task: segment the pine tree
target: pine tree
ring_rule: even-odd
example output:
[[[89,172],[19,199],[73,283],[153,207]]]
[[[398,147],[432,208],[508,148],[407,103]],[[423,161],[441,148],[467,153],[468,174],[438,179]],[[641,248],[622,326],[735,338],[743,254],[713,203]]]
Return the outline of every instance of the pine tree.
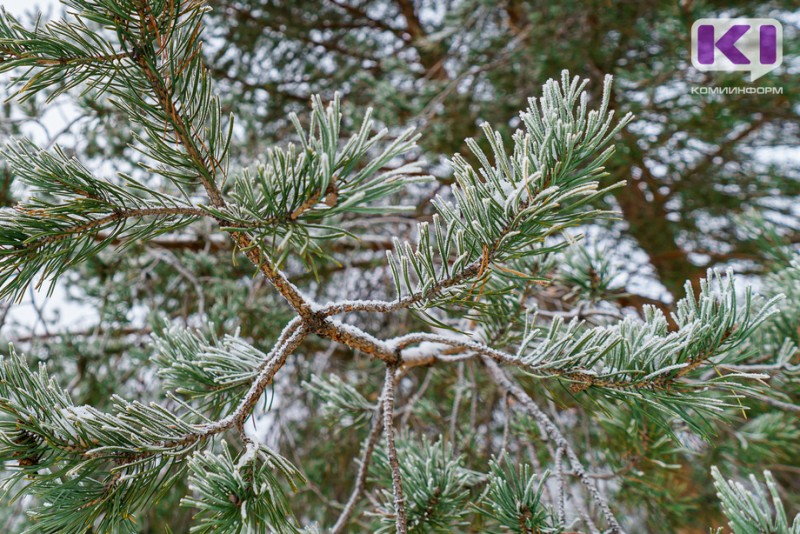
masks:
[[[202,51],[206,4],[196,0],[67,0],[65,19],[31,27],[0,14],[0,72],[9,72],[20,102],[80,93],[100,116],[111,113],[130,122],[131,167],[114,173],[61,149],[18,138],[6,144],[1,156],[27,198],[0,214],[0,295],[10,301],[83,272],[86,295],[98,299],[109,336],[97,330],[25,357],[12,345],[0,363],[0,448],[8,525],[28,532],[186,530],[185,509],[196,532],[398,531],[631,532],[679,522],[690,506],[676,491],[696,463],[718,490],[718,508],[734,532],[795,532],[800,520],[790,523],[782,492],[769,471],[764,474],[769,497],[752,477],[753,491],[720,475],[791,467],[796,458],[798,322],[800,318],[800,259],[790,247],[779,252],[759,296],[735,285],[734,274],[710,271],[703,281],[688,280],[671,317],[658,308],[625,309],[615,267],[604,252],[581,242],[581,231],[617,213],[601,207],[624,183],[605,185],[606,167],[631,116],[615,117],[610,76],[591,94],[586,81],[564,72],[528,101],[512,137],[484,123],[481,138],[463,142],[469,153],[448,159],[454,183],[432,198],[430,219],[416,209],[430,182],[416,145],[424,136],[378,122],[368,111],[352,122],[339,99],[312,98],[308,118],[285,117],[295,130],[256,161],[241,161],[235,146],[244,134],[217,94]],[[150,306],[147,328],[131,333],[123,329],[125,308],[143,300]],[[139,269],[151,279],[147,299],[117,276]],[[365,286],[339,275],[342,261],[366,280]],[[371,250],[370,243],[393,235],[388,252]],[[711,513],[702,529],[722,524]]]

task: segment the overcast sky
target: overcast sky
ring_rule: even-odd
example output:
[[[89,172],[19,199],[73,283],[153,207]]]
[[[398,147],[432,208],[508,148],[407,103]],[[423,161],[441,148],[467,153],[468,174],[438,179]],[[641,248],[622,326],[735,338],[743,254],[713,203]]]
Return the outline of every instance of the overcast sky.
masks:
[[[58,0],[0,0],[0,5],[13,15],[18,16],[23,14],[27,11],[34,9],[46,12],[49,8],[58,4]]]

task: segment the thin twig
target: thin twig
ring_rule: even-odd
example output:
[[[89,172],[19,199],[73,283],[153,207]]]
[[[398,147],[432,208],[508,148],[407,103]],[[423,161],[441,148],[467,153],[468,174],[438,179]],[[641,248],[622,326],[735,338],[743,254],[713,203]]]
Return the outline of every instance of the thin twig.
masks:
[[[592,519],[587,508],[583,498],[577,490],[577,487],[573,487],[571,491],[572,501],[577,509],[579,514],[589,530],[590,534],[601,534],[601,532]]]
[[[400,467],[395,443],[394,430],[394,380],[396,365],[387,364],[382,397],[383,411],[383,425],[387,446],[387,453],[392,475],[392,483],[394,495],[394,503],[396,523],[396,533],[401,534],[407,534],[405,504]]]
[[[558,519],[560,525],[566,525],[566,501],[564,475],[563,462],[562,463],[564,449],[560,447],[557,449],[554,461],[555,465],[556,476],[558,487]]]
[[[381,403],[380,403],[374,415],[373,420],[369,434],[363,445],[363,450],[356,479],[355,485],[346,505],[344,509],[331,530],[331,534],[339,534],[344,530],[352,516],[364,490],[365,489],[369,466],[376,445],[381,435],[383,428],[381,416],[382,412]]]
[[[477,425],[479,390],[477,382],[477,378],[474,367],[471,363],[468,368],[470,377],[472,398],[471,399],[470,412],[469,429],[476,429]]]
[[[73,226],[73,227],[62,229],[60,233],[55,235],[50,235],[27,242],[24,245],[26,249],[36,248],[56,242],[64,240],[75,234],[80,234],[108,224],[132,218],[140,218],[150,216],[175,216],[208,217],[209,215],[204,211],[198,208],[192,207],[159,207],[157,208],[144,208],[124,210],[117,211],[109,215]],[[23,208],[15,208],[20,211],[24,212]]]
[[[459,361],[455,389],[455,396],[451,413],[450,422],[450,442],[456,450],[456,437],[458,425],[458,416],[461,399],[463,394],[464,370],[464,363]]]
[[[429,386],[433,375],[433,368],[429,368],[422,382],[417,390],[406,402],[402,409],[401,425],[406,426],[411,415],[412,414],[414,405],[423,397]]]
[[[506,455],[509,443],[510,431],[510,422],[511,418],[510,413],[510,399],[511,395],[507,392],[504,393],[503,406],[504,419],[502,441],[500,451],[498,455],[498,464],[502,461]]]
[[[549,418],[523,389],[509,379],[505,372],[499,367],[495,361],[488,357],[482,356],[482,360],[495,382],[500,386],[502,390],[510,392],[519,402],[522,407],[541,425],[549,437],[556,445],[564,450],[574,471],[584,485],[591,496],[602,512],[612,531],[620,534],[624,532],[610,508],[606,499],[601,495],[594,482],[587,474],[579,458],[564,436]]]
[[[280,370],[287,359],[307,336],[308,332],[302,325],[302,320],[298,317],[288,323],[282,332],[273,348],[262,363],[257,376],[235,410],[224,418],[199,426],[193,431],[180,438],[153,444],[159,449],[164,449],[188,446],[235,427],[241,427],[247,419],[266,388],[272,381],[276,373]],[[150,450],[126,456],[132,461],[141,458],[157,454],[158,452]],[[102,450],[98,452],[87,450],[82,454],[88,458],[106,456],[107,452]],[[79,451],[87,447],[79,447]]]

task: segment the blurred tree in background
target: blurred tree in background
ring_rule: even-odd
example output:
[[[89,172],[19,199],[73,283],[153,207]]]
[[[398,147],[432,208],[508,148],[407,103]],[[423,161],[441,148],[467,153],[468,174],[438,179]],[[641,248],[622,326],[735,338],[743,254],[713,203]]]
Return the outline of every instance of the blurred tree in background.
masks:
[[[327,102],[341,94],[344,139],[357,132],[368,106],[387,144],[412,126],[421,134],[416,147],[384,162],[380,172],[423,161],[403,190],[386,191],[387,204],[411,205],[412,211],[336,214],[336,225],[346,237],[313,242],[320,250],[302,249],[302,235],[260,234],[289,280],[317,302],[397,297],[386,251],[398,252],[392,238],[417,242],[417,222],[431,222],[437,195],[451,202],[457,178],[449,161],[456,152],[477,168],[483,164],[464,140],[472,137],[488,155],[493,147],[480,126],[488,121],[509,147],[528,100],[563,69],[588,80],[590,103],[601,102],[605,75],[615,76],[609,104],[620,118],[630,111],[636,118],[616,136],[602,185],[626,184],[591,198],[591,208],[619,212],[620,217],[579,221],[586,242],[505,266],[526,276],[511,283],[492,279],[466,292],[503,310],[475,308],[350,314],[344,320],[383,338],[448,328],[492,334],[492,345],[515,352],[524,338],[526,313],[537,309],[540,327],[575,318],[587,321],[579,330],[617,325],[622,317],[654,321],[648,306],[675,313],[687,280],[697,296],[708,268],[730,268],[768,298],[784,293],[776,314],[745,340],[718,353],[689,378],[704,384],[731,373],[763,373],[771,378],[703,425],[663,398],[664,414],[640,399],[615,398],[562,377],[514,376],[564,435],[624,527],[631,532],[701,532],[733,521],[743,508],[723,514],[716,491],[730,504],[738,491],[723,480],[771,470],[770,485],[782,501],[790,517],[798,511],[798,346],[800,342],[800,274],[796,258],[800,232],[798,11],[794,2],[583,2],[344,0],[286,2],[241,0],[208,2],[201,59],[220,97],[221,115],[236,114],[229,153],[231,178],[249,166],[253,183],[261,176],[251,163],[267,158],[267,149],[299,140],[290,113],[309,124],[312,94]],[[58,281],[68,298],[96,311],[75,330],[69,317],[52,320],[34,296],[35,330],[13,325],[15,307],[3,300],[4,337],[33,365],[42,361],[76,404],[111,410],[114,392],[128,400],[157,401],[179,410],[180,404],[161,391],[196,386],[183,375],[169,376],[173,357],[200,346],[221,346],[224,354],[253,354],[221,340],[227,332],[267,354],[295,312],[253,267],[209,220],[201,219],[158,236],[102,235],[111,247],[81,255]],[[416,365],[400,370],[396,388],[397,444],[405,482],[421,489],[406,496],[409,526],[424,531],[503,531],[510,501],[529,502],[530,525],[516,524],[520,532],[593,529],[586,516],[607,527],[602,511],[580,483],[576,465],[510,387],[503,388],[484,364],[474,358],[443,365]],[[286,469],[297,490],[286,502],[302,525],[334,526],[359,479],[357,459],[374,439],[384,364],[363,353],[312,335],[288,361],[259,407],[250,433],[283,456],[302,471],[304,482]],[[114,105],[62,73],[3,106],[0,132],[3,142],[48,129],[38,147],[52,151],[55,144],[103,177],[123,172],[145,188],[161,191],[166,178],[139,165],[152,165],[152,155],[140,149],[149,127]],[[715,16],[776,17],[784,26],[784,66],[754,84],[784,88],[781,95],[692,95],[691,87],[748,85],[741,74],[700,73],[689,64],[689,28],[696,19]],[[201,508],[202,472],[232,471],[243,442],[233,436],[229,449],[199,458],[157,505],[137,514],[133,530],[183,532]],[[394,526],[388,453],[379,444],[363,481],[366,493],[345,531],[373,531]],[[8,207],[30,195],[31,177],[0,159],[0,201]],[[9,531],[22,530],[31,501],[21,498],[2,513]],[[212,401],[201,405],[207,417],[223,416],[236,403]],[[243,205],[246,193],[233,178],[218,185]],[[49,128],[48,109],[65,108],[64,127]],[[193,203],[206,203],[196,182],[182,187]],[[746,517],[737,532],[760,531]],[[11,59],[0,40],[0,70]],[[666,328],[675,332],[682,320],[668,317]],[[199,502],[177,506],[187,493]],[[485,324],[481,317],[502,317],[498,324]],[[318,201],[336,203],[335,190]],[[491,295],[519,296],[515,304]]]
[[[433,161],[464,149],[463,139],[478,135],[480,122],[487,121],[510,133],[518,125],[507,122],[546,79],[557,76],[563,68],[591,79],[596,92],[605,74],[615,75],[614,109],[635,114],[637,119],[623,139],[611,164],[609,181],[628,179],[627,186],[615,192],[612,207],[621,209],[626,223],[617,226],[619,238],[648,256],[641,268],[665,287],[656,298],[668,300],[680,294],[685,279],[698,280],[709,266],[736,262],[757,271],[765,254],[741,216],[760,216],[781,228],[790,242],[799,240],[797,219],[798,159],[783,151],[798,146],[796,65],[758,81],[760,86],[784,87],[784,95],[766,98],[762,95],[692,95],[691,86],[741,86],[741,74],[698,73],[689,63],[689,27],[699,17],[775,16],[785,25],[787,64],[797,55],[796,14],[792,2],[480,2],[328,2],[223,2],[215,3],[212,33],[225,43],[209,55],[213,73],[229,88],[235,108],[249,107],[247,133],[253,147],[286,131],[286,110],[303,110],[310,94],[341,92],[356,110],[371,105],[386,124],[418,124],[427,132],[421,144]],[[444,169],[435,175],[444,186],[450,178]]]

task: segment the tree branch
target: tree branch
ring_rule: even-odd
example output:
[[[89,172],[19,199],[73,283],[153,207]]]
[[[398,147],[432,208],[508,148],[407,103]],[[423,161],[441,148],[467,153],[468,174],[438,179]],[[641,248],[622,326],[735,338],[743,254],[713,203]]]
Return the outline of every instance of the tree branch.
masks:
[[[82,233],[97,228],[104,226],[110,223],[132,218],[139,218],[149,216],[166,216],[179,215],[201,217],[208,217],[209,215],[201,209],[192,207],[161,207],[159,208],[148,208],[124,210],[117,211],[107,216],[80,224],[65,230],[61,234],[48,236],[32,241],[26,244],[27,247],[37,248],[44,245],[60,241],[69,238],[69,236]],[[25,213],[29,211],[22,208],[15,208],[16,210]]]
[[[385,313],[408,308],[420,302],[430,299],[444,290],[454,286],[480,273],[481,267],[485,263],[482,257],[465,267],[462,271],[431,286],[428,290],[404,297],[394,301],[368,300],[357,300],[340,303],[331,303],[324,306],[320,312],[323,316],[327,316],[360,311],[366,312]]]
[[[280,335],[273,348],[267,356],[262,365],[257,376],[235,410],[226,417],[207,424],[198,426],[196,430],[179,439],[153,444],[160,449],[167,449],[188,446],[235,427],[241,427],[247,419],[266,388],[272,381],[275,375],[308,334],[299,316],[289,322]],[[124,458],[128,462],[154,455],[157,451],[146,451],[140,453],[126,454]],[[85,450],[84,456],[88,458],[107,456],[107,451],[96,452],[86,447],[80,447]]]
[[[36,56],[37,55],[22,53],[6,46],[0,46],[0,63],[10,60],[34,60],[37,66],[45,67],[83,65],[100,63],[100,64],[117,62],[129,57],[128,53],[121,53],[92,56],[56,57],[49,58]]]

